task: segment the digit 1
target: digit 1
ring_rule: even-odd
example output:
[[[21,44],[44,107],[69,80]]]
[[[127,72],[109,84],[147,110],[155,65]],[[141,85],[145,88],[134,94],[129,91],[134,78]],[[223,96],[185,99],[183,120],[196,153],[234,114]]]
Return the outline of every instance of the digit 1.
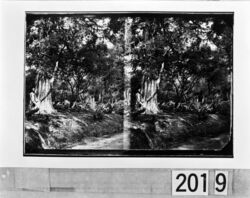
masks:
[[[203,192],[206,192],[206,188],[207,182],[206,183],[207,177],[207,175],[208,174],[204,173],[200,176],[203,177]]]

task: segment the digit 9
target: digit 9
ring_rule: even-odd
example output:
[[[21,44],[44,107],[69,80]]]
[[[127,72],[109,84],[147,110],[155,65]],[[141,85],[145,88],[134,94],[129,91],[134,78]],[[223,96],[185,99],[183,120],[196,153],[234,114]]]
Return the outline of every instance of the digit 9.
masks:
[[[221,173],[218,173],[216,176],[215,180],[217,185],[219,186],[215,188],[217,190],[215,191],[222,192],[224,191],[226,187],[227,181],[225,174]],[[221,188],[218,187],[221,186]]]

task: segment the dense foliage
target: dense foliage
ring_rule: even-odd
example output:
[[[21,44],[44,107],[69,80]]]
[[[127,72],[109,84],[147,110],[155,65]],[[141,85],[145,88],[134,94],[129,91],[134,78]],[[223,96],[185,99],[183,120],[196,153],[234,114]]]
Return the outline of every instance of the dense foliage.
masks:
[[[158,96],[158,102],[162,110],[173,111],[171,110],[188,111],[217,111],[221,103],[227,101],[228,105],[230,100],[232,77],[232,42],[233,36],[232,19],[220,16],[215,17],[207,16],[201,17],[189,16],[178,16],[174,17],[134,17],[132,31],[133,29],[132,47],[133,61],[132,59],[135,87],[134,94],[142,89],[145,79],[160,80],[160,84],[157,90]]]
[[[124,87],[124,67],[126,63],[126,55],[131,54],[132,75],[131,84],[131,99],[132,111],[143,105],[137,103],[136,94],[140,94],[142,99],[147,94],[146,104],[157,95],[154,101],[161,110],[172,111],[218,111],[221,102],[230,102],[232,77],[232,38],[233,32],[231,16],[217,15],[212,16],[180,15],[167,16],[161,15],[150,16],[146,15],[130,17],[130,31],[129,46],[125,46],[126,32],[125,28],[126,16],[110,16],[54,15],[27,15],[26,49],[26,105],[29,99],[28,94],[32,88],[38,86],[39,79],[49,79],[52,83],[50,90],[54,106],[59,108],[66,105],[72,108],[80,105],[85,108],[87,104],[96,110],[96,104],[113,104],[118,102],[122,106]],[[145,94],[145,83],[157,90]],[[156,81],[160,84],[154,86],[150,81]]]
[[[101,103],[113,103],[122,100],[123,96],[123,61],[119,46],[114,44],[120,40],[120,34],[116,33],[109,27],[110,23],[110,18],[104,17],[93,17],[63,16],[28,16],[27,23],[26,46],[26,93],[30,92],[32,87],[36,87],[39,81],[38,77],[53,79],[53,84],[51,88],[53,102],[54,106],[66,108],[65,101],[70,103],[69,106],[74,108],[76,102],[83,104],[77,104],[83,106],[87,104],[92,105],[92,108],[96,108],[94,102]]]

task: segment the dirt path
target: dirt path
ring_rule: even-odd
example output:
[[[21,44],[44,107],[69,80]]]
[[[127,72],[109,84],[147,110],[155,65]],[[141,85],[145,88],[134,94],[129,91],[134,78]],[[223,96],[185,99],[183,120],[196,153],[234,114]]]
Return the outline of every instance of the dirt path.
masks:
[[[86,139],[84,144],[82,144],[75,146],[71,147],[70,149],[84,150],[85,149],[123,149],[123,142],[124,134],[122,133],[118,134],[117,134],[110,137],[103,137],[92,139]]]
[[[172,145],[167,150],[218,150],[222,149],[228,142],[230,137],[226,134],[221,134],[221,135],[211,138],[213,137],[202,137],[204,138],[197,137],[191,138],[188,140],[184,142],[172,142]],[[72,147],[70,149],[82,150],[95,149],[99,149],[110,150],[108,149],[120,150],[124,149],[123,144],[124,146],[124,134],[122,133],[110,137],[106,137],[91,139],[87,139],[84,144],[80,144]]]

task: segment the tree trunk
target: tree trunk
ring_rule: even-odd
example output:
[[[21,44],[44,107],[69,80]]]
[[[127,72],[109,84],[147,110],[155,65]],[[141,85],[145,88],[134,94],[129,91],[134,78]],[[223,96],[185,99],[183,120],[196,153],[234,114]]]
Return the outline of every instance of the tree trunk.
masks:
[[[148,80],[144,82],[143,91],[142,105],[145,109],[145,113],[148,114],[157,114],[159,111],[158,103],[157,98],[157,94],[158,80]]]
[[[131,125],[130,110],[131,112],[130,105],[130,84],[132,67],[131,62],[131,42],[132,34],[131,30],[132,22],[133,22],[132,18],[127,17],[125,21],[125,30],[124,34],[125,48],[125,54],[126,54],[124,58],[125,58],[124,75],[124,108],[123,127],[123,149],[125,149],[125,150],[130,148],[130,129]]]
[[[56,111],[53,107],[52,102],[51,92],[52,88],[55,78],[56,73],[58,68],[59,63],[57,60],[55,66],[51,79],[44,77],[46,76],[39,75],[37,81],[37,88],[39,103],[39,112],[37,113],[44,114],[50,114]]]
[[[37,89],[39,102],[39,113],[42,114],[50,114],[56,111],[55,110],[54,107],[53,109],[51,94],[51,84],[50,79],[44,77],[40,77],[38,81]]]

